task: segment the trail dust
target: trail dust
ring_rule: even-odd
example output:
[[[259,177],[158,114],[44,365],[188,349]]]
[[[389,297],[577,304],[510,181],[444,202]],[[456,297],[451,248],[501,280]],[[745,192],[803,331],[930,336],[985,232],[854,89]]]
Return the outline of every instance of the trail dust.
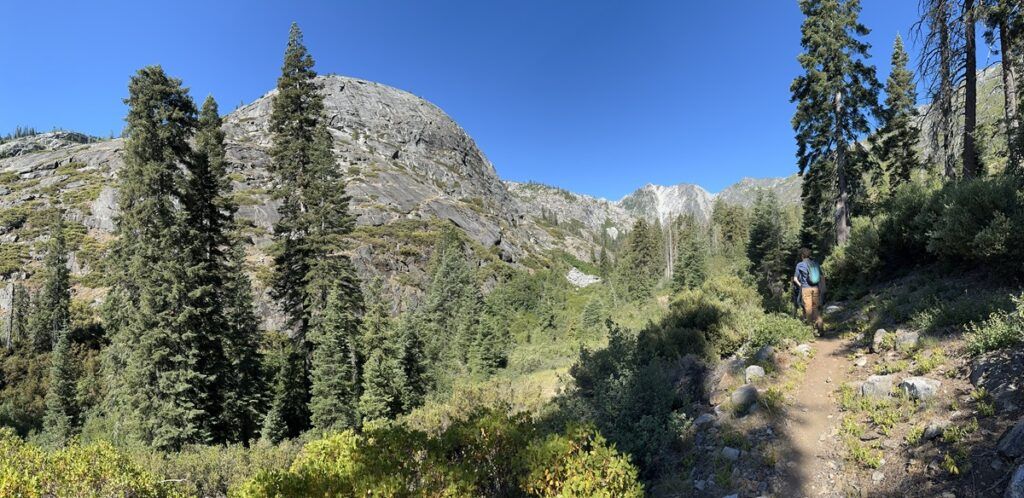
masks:
[[[849,366],[846,356],[847,352],[847,341],[826,333],[813,344],[814,355],[809,362],[802,383],[794,394],[794,401],[789,408],[784,429],[790,446],[780,455],[785,466],[783,483],[784,491],[780,496],[793,497],[830,496],[834,495],[841,496],[841,492],[831,478],[836,474],[834,448],[832,435],[839,419],[835,397],[836,387],[846,382]]]

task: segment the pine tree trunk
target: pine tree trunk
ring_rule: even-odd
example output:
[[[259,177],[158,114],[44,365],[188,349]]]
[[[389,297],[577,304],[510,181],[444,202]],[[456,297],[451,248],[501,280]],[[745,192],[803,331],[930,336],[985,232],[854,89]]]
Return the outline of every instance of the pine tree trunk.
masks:
[[[845,168],[846,156],[845,152],[846,144],[839,127],[843,110],[843,91],[836,92],[834,107],[835,108],[836,138],[836,170],[838,191],[836,199],[835,218],[836,241],[837,247],[845,244],[849,238],[850,230],[850,220],[848,202],[847,182]]]
[[[949,25],[950,19],[948,2],[942,1],[938,8],[937,20],[935,24],[939,31],[939,55],[940,59],[939,80],[940,129],[942,133],[942,153],[946,179],[951,180],[956,179],[956,173],[954,157],[952,150],[953,125],[952,121],[953,75],[952,67],[953,61],[950,43],[950,29]]]
[[[965,98],[963,142],[963,174],[964,180],[980,175],[980,170],[975,141],[975,136],[977,117],[977,71],[976,48],[976,26],[974,10],[974,0],[966,0],[964,6],[965,50],[966,54],[965,75]]]
[[[1020,144],[1017,135],[1019,128],[1016,55],[1012,45],[1011,35],[1005,19],[999,23],[1000,50],[1002,55],[1002,75],[1004,95],[1004,109],[1006,125],[1008,156],[1007,172],[1015,173],[1019,171],[1021,158]]]

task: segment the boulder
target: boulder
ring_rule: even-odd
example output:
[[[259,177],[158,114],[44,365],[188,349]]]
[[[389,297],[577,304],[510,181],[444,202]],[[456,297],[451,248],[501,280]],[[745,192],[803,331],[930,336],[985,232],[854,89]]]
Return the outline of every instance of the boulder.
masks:
[[[1011,475],[1010,480],[1004,495],[1004,498],[1024,498],[1024,464],[1020,464]]]
[[[740,414],[744,414],[758,401],[758,391],[756,387],[750,384],[745,384],[733,392],[731,396],[731,401],[736,413]]]
[[[882,349],[882,345],[888,333],[885,329],[879,329],[874,332],[871,347],[871,352],[875,353],[879,353]]]
[[[924,377],[908,377],[901,382],[899,387],[913,399],[918,400],[925,400],[933,398],[938,392],[941,386],[941,382],[937,380]]]
[[[1022,419],[1004,433],[1000,439],[997,448],[998,453],[1004,457],[1012,460],[1024,455],[1024,419]]]
[[[919,344],[919,333],[914,331],[910,331],[899,329],[895,331],[896,341],[896,349],[903,351],[907,351],[915,349]]]
[[[765,376],[765,370],[760,366],[756,365],[752,365],[745,368],[745,379],[746,383],[750,383],[762,378]]]
[[[578,288],[584,288],[597,283],[601,282],[601,278],[596,276],[587,274],[575,267],[572,267],[566,275],[566,279],[574,286]]]
[[[775,350],[773,346],[769,345],[765,345],[760,348],[753,356],[753,361],[760,363],[770,363],[775,361]]]
[[[862,356],[862,357],[857,358],[853,363],[856,367],[864,367],[867,363],[867,358]]]
[[[794,353],[803,357],[809,357],[812,352],[812,347],[808,344],[805,343],[797,345],[794,349]]]
[[[709,424],[714,422],[716,417],[710,413],[704,413],[697,417],[694,421],[694,426],[699,427]]]
[[[894,375],[873,375],[861,384],[861,396],[877,398],[888,396],[891,392],[893,387],[894,379]]]

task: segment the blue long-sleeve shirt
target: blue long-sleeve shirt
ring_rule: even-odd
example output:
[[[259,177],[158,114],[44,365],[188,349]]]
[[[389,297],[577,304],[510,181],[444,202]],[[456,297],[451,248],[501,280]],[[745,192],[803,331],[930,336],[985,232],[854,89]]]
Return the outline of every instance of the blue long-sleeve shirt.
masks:
[[[794,276],[797,280],[802,288],[817,287],[817,285],[812,285],[809,280],[810,269],[809,263],[812,260],[803,260],[796,265]]]

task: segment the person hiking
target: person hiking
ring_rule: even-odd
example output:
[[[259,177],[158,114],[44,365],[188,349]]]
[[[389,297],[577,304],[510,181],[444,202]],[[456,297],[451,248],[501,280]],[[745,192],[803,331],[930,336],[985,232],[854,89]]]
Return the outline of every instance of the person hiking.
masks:
[[[823,328],[823,321],[820,314],[822,295],[821,290],[824,286],[824,278],[819,265],[811,257],[811,250],[803,246],[799,251],[801,260],[796,266],[793,281],[800,289],[801,302],[806,320],[820,332]]]

